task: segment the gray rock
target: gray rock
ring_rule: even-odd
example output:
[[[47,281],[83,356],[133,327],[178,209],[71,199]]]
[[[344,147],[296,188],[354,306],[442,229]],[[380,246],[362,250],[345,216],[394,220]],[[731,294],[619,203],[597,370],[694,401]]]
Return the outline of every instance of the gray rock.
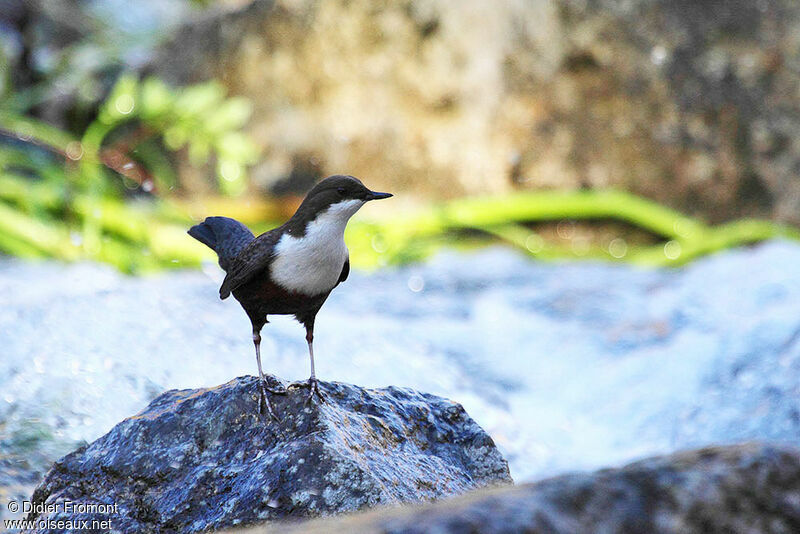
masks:
[[[272,402],[282,422],[268,421],[257,416],[257,380],[252,377],[242,377],[210,389],[168,391],[157,398],[141,413],[123,421],[98,440],[71,453],[56,463],[33,495],[33,502],[54,505],[55,510],[43,514],[30,513],[29,518],[54,520],[111,519],[113,528],[122,532],[194,532],[268,519],[310,516],[358,510],[366,506],[432,499],[487,485],[511,482],[508,467],[489,436],[456,403],[439,397],[399,388],[373,390],[340,383],[322,383],[327,403],[304,405],[308,390],[291,389],[286,396],[273,396]],[[105,513],[66,513],[65,502],[117,505],[118,509]]]
[[[762,444],[739,445],[701,449],[643,460],[619,469],[605,469],[592,474],[571,474],[532,484],[485,490],[431,504],[372,510],[362,514],[323,521],[317,520],[295,525],[273,524],[247,530],[247,534],[337,533],[438,534],[476,532],[483,534],[550,533],[578,534],[583,533],[625,534],[646,533],[800,533],[800,450],[785,446]]]

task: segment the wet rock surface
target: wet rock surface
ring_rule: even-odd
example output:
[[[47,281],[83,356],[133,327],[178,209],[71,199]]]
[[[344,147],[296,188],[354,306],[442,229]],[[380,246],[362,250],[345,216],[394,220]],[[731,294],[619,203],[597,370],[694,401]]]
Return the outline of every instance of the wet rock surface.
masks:
[[[269,519],[302,517],[351,511],[374,505],[433,499],[488,485],[511,482],[508,467],[489,436],[469,417],[460,405],[442,398],[401,388],[367,389],[340,383],[320,383],[327,402],[306,405],[307,389],[290,389],[287,395],[271,397],[280,422],[271,421],[257,414],[257,379],[243,376],[215,388],[169,391],[156,398],[144,411],[119,423],[107,435],[59,460],[33,494],[33,502],[52,505],[63,503],[117,505],[113,513],[64,513],[64,505],[51,513],[31,514],[29,518],[57,520],[110,519],[113,529],[123,532],[195,532]]]
[[[800,450],[787,446],[753,443],[723,447],[712,447],[643,460],[618,469],[606,469],[588,474],[570,474],[532,484],[476,491],[466,495],[430,504],[409,506],[398,509],[379,509],[349,517],[307,522],[293,526],[281,524],[266,525],[247,530],[247,534],[300,533],[381,533],[404,534],[479,532],[483,534],[544,533],[580,534],[585,533],[744,533],[748,532],[793,533],[800,530]]]

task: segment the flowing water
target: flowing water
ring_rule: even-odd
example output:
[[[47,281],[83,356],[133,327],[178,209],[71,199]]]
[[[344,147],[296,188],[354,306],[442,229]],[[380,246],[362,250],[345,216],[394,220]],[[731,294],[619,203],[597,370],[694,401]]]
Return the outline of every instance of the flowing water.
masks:
[[[500,247],[469,254],[445,253],[424,264],[366,274],[356,272],[334,292],[318,316],[315,344],[319,377],[374,387],[393,385],[414,388],[455,399],[491,434],[507,458],[516,481],[617,464],[643,456],[712,443],[757,439],[799,440],[800,421],[800,245],[776,242],[708,257],[680,270],[648,270],[622,265],[535,262]],[[134,414],[165,389],[211,386],[257,371],[248,320],[235,300],[220,301],[216,295],[222,272],[213,264],[200,271],[131,279],[99,264],[32,264],[8,260],[0,264],[0,485],[33,484],[51,462],[81,442],[96,439],[125,417]],[[276,317],[262,332],[265,370],[292,381],[307,378],[309,369],[303,329],[289,318]]]

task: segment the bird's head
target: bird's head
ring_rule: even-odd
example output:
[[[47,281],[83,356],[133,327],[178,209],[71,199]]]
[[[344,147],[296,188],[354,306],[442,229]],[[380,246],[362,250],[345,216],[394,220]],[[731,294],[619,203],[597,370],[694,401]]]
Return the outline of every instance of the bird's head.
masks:
[[[358,179],[352,176],[342,175],[335,175],[322,180],[308,193],[295,214],[293,218],[308,221],[314,220],[320,215],[324,214],[331,219],[340,220],[344,223],[368,201],[383,199],[393,196],[389,193],[371,191]]]
[[[352,200],[358,200],[363,203],[371,200],[375,200],[392,197],[392,194],[371,191],[358,179],[352,176],[344,175],[335,175],[324,179],[317,184],[307,195],[304,202],[310,201],[322,206],[326,204],[331,205]]]

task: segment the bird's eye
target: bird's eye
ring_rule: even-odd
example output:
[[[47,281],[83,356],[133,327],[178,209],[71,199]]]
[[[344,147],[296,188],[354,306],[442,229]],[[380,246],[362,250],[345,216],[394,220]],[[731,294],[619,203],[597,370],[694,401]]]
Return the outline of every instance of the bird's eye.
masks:
[[[337,190],[338,194],[344,196],[345,192],[346,192],[345,188],[341,187],[340,186]]]

